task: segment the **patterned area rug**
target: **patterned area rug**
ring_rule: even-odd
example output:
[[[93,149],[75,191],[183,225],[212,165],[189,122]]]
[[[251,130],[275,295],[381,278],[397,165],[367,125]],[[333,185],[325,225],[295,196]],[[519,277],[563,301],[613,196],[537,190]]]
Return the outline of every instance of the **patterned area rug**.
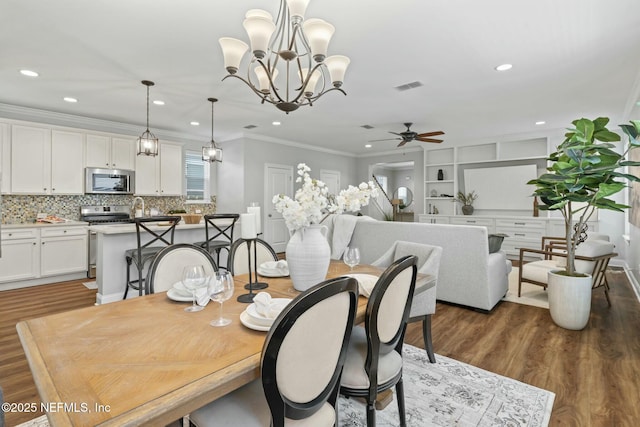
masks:
[[[555,396],[554,393],[436,354],[437,364],[430,364],[424,350],[405,344],[403,353],[404,359],[404,369],[403,374],[407,423],[408,427],[449,426],[505,426],[514,427],[518,426],[543,427],[548,425]],[[340,427],[364,427],[366,423],[366,414],[365,405],[359,401],[340,397]],[[400,424],[395,396],[393,400],[384,410],[377,411],[377,427],[394,427]],[[21,427],[48,427],[46,415],[18,426]]]
[[[509,288],[507,294],[501,300],[549,309],[547,291],[540,286],[535,285],[528,283],[523,283],[522,286],[521,297],[518,297],[518,277],[519,271],[517,267],[513,267],[509,275]]]
[[[436,355],[437,364],[429,364],[426,351],[405,344],[403,353],[404,359],[404,368],[403,372],[407,425],[415,427],[434,426],[548,426],[555,394],[548,391],[462,363],[440,355]],[[357,400],[340,398],[340,427],[358,427],[366,425],[366,414],[365,405]],[[397,426],[400,422],[394,393],[394,399],[385,409],[376,413],[377,427]]]

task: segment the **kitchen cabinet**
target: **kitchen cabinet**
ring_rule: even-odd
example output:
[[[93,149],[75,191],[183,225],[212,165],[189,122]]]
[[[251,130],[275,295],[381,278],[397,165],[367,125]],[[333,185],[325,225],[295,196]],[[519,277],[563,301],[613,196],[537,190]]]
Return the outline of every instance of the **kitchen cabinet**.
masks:
[[[84,133],[53,130],[51,142],[51,189],[50,194],[83,194],[84,144]]]
[[[93,167],[134,170],[135,165],[135,141],[131,138],[112,137],[107,135],[86,134],[86,167]]]
[[[10,173],[11,169],[10,144],[9,124],[0,123],[0,193],[6,194],[10,192]]]
[[[50,194],[51,172],[51,132],[49,128],[14,125],[11,128],[11,192],[15,194]]]
[[[84,137],[83,133],[54,130],[43,128],[17,125],[13,125],[11,135],[11,193],[18,194],[83,194]]]
[[[159,151],[159,155],[155,157],[141,155],[136,157],[136,195],[145,196],[178,196],[182,195],[183,171],[182,146],[177,144],[167,143],[160,143]]]
[[[77,272],[82,272],[87,271],[88,257],[88,234],[87,227],[52,227],[41,230],[40,241],[40,276],[46,276],[59,275]]]
[[[2,256],[0,259],[0,283],[7,282],[30,279],[39,277],[40,256],[39,237],[38,229],[26,229],[8,230],[1,231]]]

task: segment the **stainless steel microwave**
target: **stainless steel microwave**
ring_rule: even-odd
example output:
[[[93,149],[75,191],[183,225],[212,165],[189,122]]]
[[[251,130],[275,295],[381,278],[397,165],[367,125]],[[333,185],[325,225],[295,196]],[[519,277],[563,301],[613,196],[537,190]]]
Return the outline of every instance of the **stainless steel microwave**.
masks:
[[[133,194],[135,190],[135,172],[131,170],[119,169],[85,168],[85,194]]]

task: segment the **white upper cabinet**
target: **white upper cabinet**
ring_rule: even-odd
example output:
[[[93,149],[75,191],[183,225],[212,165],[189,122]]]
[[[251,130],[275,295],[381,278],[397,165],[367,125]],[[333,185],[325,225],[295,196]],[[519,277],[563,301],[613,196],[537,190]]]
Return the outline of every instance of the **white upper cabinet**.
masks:
[[[51,194],[83,194],[83,189],[84,140],[84,133],[53,130],[51,142]]]
[[[133,139],[105,136],[107,135],[86,134],[86,167],[96,167],[114,169],[126,169],[133,170],[135,163],[135,144]]]
[[[113,137],[111,140],[111,164],[113,168],[133,170],[135,169],[135,139],[131,138],[123,138]]]
[[[11,168],[10,141],[9,125],[0,123],[0,177],[1,181],[0,186],[0,193],[9,193],[10,191]]]
[[[11,192],[19,194],[51,194],[51,129],[36,127],[13,125],[11,135]]]
[[[77,132],[69,132],[29,126],[13,125],[11,143],[11,192],[15,194],[83,194],[83,184],[82,175],[84,159],[84,134]]]
[[[159,155],[155,157],[141,155],[136,157],[136,188],[135,192],[137,195],[154,196],[180,196],[182,193],[183,169],[182,148],[179,144],[165,143],[160,143]]]

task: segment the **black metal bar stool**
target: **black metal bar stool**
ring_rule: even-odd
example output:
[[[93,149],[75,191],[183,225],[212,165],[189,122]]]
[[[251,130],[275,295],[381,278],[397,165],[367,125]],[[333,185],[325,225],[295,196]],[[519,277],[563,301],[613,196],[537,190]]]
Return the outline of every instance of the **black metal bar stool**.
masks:
[[[233,239],[234,227],[240,216],[239,214],[226,214],[210,214],[204,216],[205,222],[205,235],[206,241],[194,243],[195,245],[204,248],[215,256],[216,264],[220,267],[220,251],[225,248],[228,254]],[[230,224],[224,220],[231,220]]]
[[[127,298],[129,287],[138,290],[140,296],[143,295],[144,284],[143,271],[145,264],[149,262],[164,248],[173,244],[175,228],[178,223],[182,218],[178,216],[157,216],[153,217],[137,218],[134,221],[136,228],[137,244],[137,248],[125,250],[125,255],[127,266],[126,286],[123,299]],[[156,230],[148,228],[150,223],[168,223],[162,229]],[[138,276],[136,280],[131,280],[131,267],[134,263],[138,271]],[[149,235],[143,240],[148,240],[143,244],[142,242],[144,234]]]

